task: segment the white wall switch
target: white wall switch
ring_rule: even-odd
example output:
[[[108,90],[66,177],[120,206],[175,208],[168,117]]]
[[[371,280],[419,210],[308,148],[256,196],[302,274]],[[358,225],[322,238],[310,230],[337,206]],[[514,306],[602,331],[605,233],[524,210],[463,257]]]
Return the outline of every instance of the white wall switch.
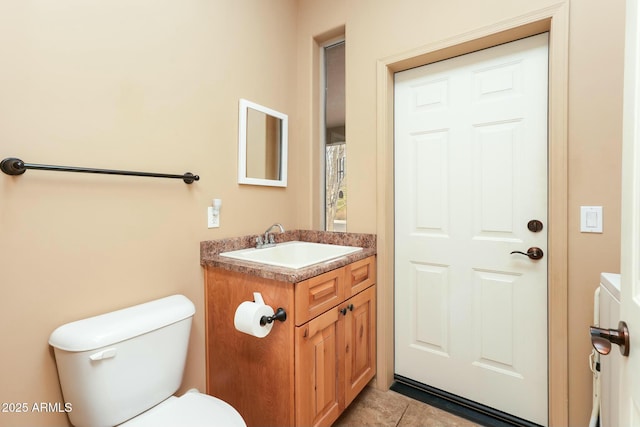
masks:
[[[581,232],[594,233],[603,233],[603,206],[581,206],[581,222],[580,220],[581,228]]]

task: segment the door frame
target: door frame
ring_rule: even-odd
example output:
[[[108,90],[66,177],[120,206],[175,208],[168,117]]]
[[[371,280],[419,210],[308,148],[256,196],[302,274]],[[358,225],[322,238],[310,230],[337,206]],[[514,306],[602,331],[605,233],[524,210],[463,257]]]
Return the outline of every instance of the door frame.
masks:
[[[378,282],[383,285],[378,288],[377,372],[376,387],[387,389],[392,384],[394,373],[394,203],[387,202],[394,199],[394,73],[549,31],[549,76],[548,121],[549,167],[548,220],[549,224],[548,243],[548,380],[549,426],[566,426],[568,422],[568,205],[568,162],[567,158],[568,108],[568,63],[569,9],[568,2],[555,5],[399,54],[380,59],[377,63],[377,126],[376,130],[377,150],[377,181],[378,195],[376,205],[377,222]]]

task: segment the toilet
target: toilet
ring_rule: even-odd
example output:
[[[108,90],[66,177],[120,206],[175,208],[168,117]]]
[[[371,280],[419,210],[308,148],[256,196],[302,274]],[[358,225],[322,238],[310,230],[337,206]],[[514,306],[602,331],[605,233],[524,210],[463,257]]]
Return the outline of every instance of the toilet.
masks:
[[[51,334],[49,344],[53,347],[64,401],[71,406],[68,416],[71,423],[78,427],[103,427],[119,425],[128,427],[195,426],[246,427],[245,422],[237,411],[226,402],[193,389],[179,397],[173,396],[181,384],[186,358],[192,319],[195,309],[193,303],[182,294],[168,297],[62,325]]]

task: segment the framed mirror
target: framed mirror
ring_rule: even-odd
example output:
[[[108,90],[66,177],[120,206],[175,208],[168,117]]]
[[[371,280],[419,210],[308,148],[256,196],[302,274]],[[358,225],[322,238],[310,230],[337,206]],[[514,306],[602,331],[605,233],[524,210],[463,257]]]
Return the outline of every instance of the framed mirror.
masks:
[[[239,145],[238,168],[238,183],[243,184],[286,187],[287,181],[288,116],[284,114],[241,98],[239,105]]]

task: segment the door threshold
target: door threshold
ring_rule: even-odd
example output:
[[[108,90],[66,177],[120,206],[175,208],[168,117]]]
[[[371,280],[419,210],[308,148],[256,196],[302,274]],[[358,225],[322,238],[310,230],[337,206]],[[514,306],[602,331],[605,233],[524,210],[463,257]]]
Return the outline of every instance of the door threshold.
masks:
[[[471,421],[486,427],[541,427],[539,425],[455,395],[399,375],[394,375],[395,380],[390,389],[396,392]]]

